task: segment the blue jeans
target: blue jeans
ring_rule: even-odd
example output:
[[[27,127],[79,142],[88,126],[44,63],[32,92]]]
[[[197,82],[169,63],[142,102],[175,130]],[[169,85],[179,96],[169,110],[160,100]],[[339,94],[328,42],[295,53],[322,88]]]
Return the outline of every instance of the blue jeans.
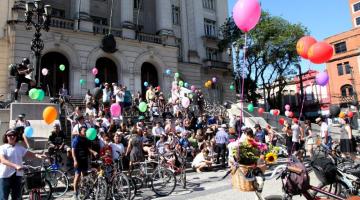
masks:
[[[8,178],[0,178],[0,200],[8,200],[10,192],[11,192],[11,196],[12,200],[21,200],[22,195],[21,194],[22,177],[20,176],[16,176],[16,173],[13,174],[13,175]]]

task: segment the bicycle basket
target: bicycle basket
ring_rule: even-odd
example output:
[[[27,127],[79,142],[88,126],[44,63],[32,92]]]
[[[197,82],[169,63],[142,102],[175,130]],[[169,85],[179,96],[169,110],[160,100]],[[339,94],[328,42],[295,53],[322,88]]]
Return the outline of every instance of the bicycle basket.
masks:
[[[25,179],[25,185],[28,190],[34,189],[41,188],[45,187],[45,178],[44,174],[40,171],[36,171],[38,172],[33,172],[26,174]]]

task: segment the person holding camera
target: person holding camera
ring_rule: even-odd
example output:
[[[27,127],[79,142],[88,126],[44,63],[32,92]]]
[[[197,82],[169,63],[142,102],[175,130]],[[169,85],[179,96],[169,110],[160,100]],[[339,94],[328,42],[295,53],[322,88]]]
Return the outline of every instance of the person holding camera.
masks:
[[[28,84],[28,88],[27,93],[35,84],[35,82],[25,76],[29,75],[33,70],[34,69],[30,66],[30,62],[28,58],[23,58],[22,63],[17,66],[17,71],[15,75],[16,83],[16,87],[14,97],[15,101],[19,100],[18,99],[18,93],[20,89],[22,83],[24,83]]]

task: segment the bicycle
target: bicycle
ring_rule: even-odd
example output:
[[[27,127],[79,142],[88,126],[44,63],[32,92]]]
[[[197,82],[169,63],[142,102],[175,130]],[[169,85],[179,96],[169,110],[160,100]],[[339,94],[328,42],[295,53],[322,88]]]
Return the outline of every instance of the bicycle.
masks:
[[[146,187],[150,186],[148,184],[150,180],[150,184],[151,188],[158,196],[167,196],[171,194],[174,190],[176,186],[176,178],[173,172],[170,170],[163,167],[159,161],[149,161],[145,160],[144,162],[140,162],[134,163],[135,167],[137,165],[139,166],[139,170],[135,171],[135,169],[132,173],[130,177],[131,181],[135,183],[136,190],[140,190],[144,185],[144,183]],[[148,172],[150,171],[148,165],[151,163],[157,165],[152,173]]]
[[[29,165],[25,165],[23,166],[24,174],[24,178],[22,184],[22,196],[27,193],[29,193],[29,199],[32,200],[39,200],[43,199],[46,200],[50,200],[52,197],[52,187],[50,183],[45,177],[45,175],[46,171],[42,170],[42,166],[37,167],[33,167]]]

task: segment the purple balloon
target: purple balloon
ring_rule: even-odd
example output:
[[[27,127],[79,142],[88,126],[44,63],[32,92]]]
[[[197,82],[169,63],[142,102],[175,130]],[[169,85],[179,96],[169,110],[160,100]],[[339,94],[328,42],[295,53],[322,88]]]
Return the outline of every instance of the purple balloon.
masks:
[[[236,26],[244,32],[247,32],[254,28],[258,22],[260,18],[261,14],[261,9],[258,0],[239,0],[236,4],[233,9],[233,16]]]
[[[316,83],[321,86],[323,86],[327,85],[328,81],[329,81],[329,77],[327,72],[323,71],[325,72],[322,72],[316,75]]]

